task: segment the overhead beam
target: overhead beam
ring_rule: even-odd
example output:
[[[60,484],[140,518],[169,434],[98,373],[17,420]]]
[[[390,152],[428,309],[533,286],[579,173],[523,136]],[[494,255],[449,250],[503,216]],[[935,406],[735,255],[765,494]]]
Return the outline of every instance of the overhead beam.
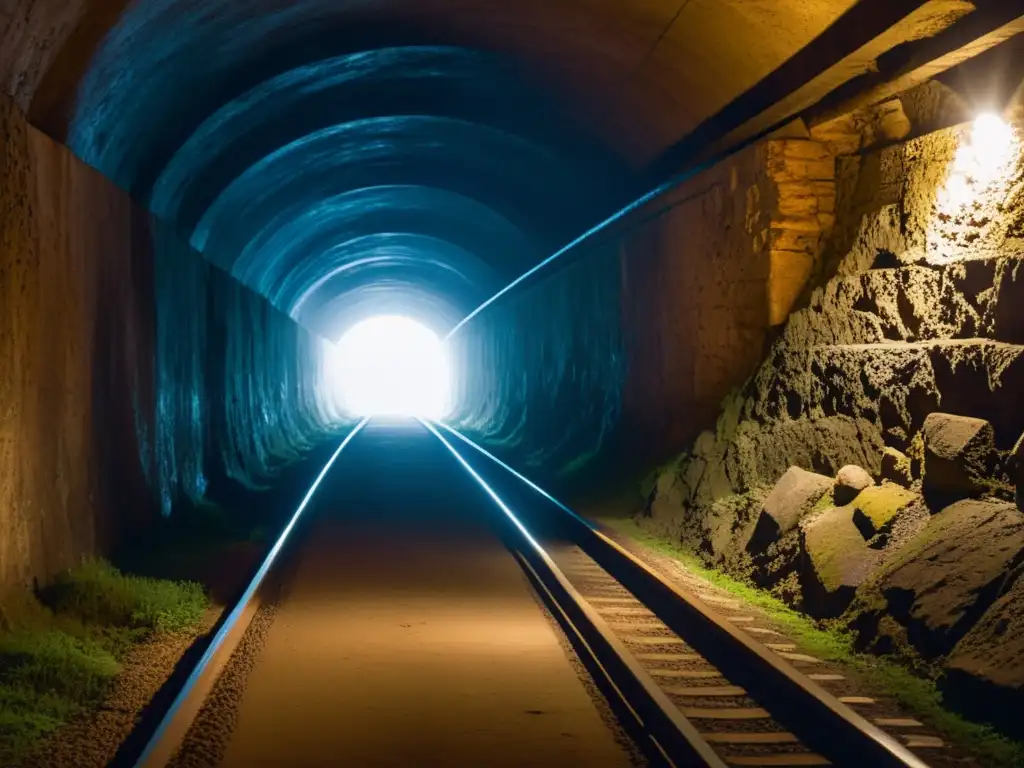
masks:
[[[973,14],[933,37],[914,41],[898,47],[879,57],[876,70],[857,77],[836,90],[811,108],[804,117],[809,126],[818,125],[873,104],[877,104],[923,83],[1012,39],[1024,30],[1024,0],[1001,0],[995,7]]]
[[[810,108],[844,85],[876,70],[878,61],[888,52],[913,42],[934,38],[973,16],[986,16],[963,35],[968,37],[983,28],[983,35],[1006,23],[1007,8],[1019,5],[1023,0],[895,0],[861,0],[844,14],[830,27],[786,62],[662,154],[647,168],[653,179],[664,179],[697,162],[722,153]],[[947,47],[952,44],[947,37],[942,37]]]

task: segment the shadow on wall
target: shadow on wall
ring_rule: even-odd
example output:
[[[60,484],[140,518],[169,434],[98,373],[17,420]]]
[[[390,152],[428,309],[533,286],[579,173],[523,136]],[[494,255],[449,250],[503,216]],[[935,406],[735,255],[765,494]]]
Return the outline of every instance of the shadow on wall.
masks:
[[[130,201],[125,194],[26,123],[18,110],[3,96],[0,105],[0,437],[0,586],[45,580],[84,556],[108,551],[117,539],[152,522],[158,510],[166,514],[178,499],[201,497],[211,477],[252,485],[307,448],[338,420],[332,403],[323,400],[318,388],[323,342],[307,334],[257,296],[212,267]]]

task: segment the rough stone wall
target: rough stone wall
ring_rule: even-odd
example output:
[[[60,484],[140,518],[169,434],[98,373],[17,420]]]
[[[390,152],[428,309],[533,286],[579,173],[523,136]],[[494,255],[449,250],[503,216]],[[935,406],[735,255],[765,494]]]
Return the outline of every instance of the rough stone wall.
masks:
[[[703,505],[727,495],[770,485],[792,464],[831,474],[849,462],[878,470],[883,444],[905,450],[929,412],[940,410],[992,420],[1001,447],[1008,448],[1024,428],[1021,304],[1022,216],[1020,173],[985,188],[975,185],[968,204],[948,213],[942,211],[943,192],[959,146],[971,127],[962,125],[842,160],[840,165],[855,165],[841,189],[839,222],[822,260],[833,262],[834,276],[812,292],[805,306],[793,314],[752,378],[723,402],[715,431],[703,433],[681,460],[682,466],[705,461],[712,469],[681,490],[685,504]]]
[[[217,271],[155,223],[121,191],[29,125],[17,108],[4,96],[0,100],[0,586],[46,578],[84,555],[104,551],[124,532],[153,519],[157,511],[180,497],[201,494],[207,477],[225,475],[250,482],[272,469],[275,460],[294,454],[332,415],[314,391],[321,348],[264,301]]]
[[[815,267],[834,222],[835,189],[833,157],[828,149],[816,141],[780,138],[754,146],[704,172],[652,205],[652,220],[629,237],[623,255],[624,319],[630,351],[630,370],[625,410],[631,434],[641,436],[653,456],[661,456],[695,438],[698,425],[712,419],[723,396],[746,378],[761,360],[769,328],[784,321]]]
[[[946,671],[945,684],[960,705],[1018,734],[1020,725],[1007,716],[1024,702],[1024,667],[1010,662],[1021,654],[1020,637],[996,629],[1019,625],[1024,612],[1019,585],[1024,559],[1024,471],[1024,154],[1021,124],[1011,131],[992,119],[895,141],[885,128],[882,148],[851,140],[839,161],[837,219],[822,256],[817,286],[810,286],[753,376],[723,401],[714,429],[705,430],[674,463],[655,472],[641,521],[652,530],[678,538],[713,563],[770,589],[818,618],[842,618],[866,648],[920,657]]]

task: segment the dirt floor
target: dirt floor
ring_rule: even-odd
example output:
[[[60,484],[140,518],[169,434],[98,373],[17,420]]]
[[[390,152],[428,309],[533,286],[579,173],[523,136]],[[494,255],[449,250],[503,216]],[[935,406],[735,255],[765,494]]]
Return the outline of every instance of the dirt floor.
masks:
[[[223,717],[201,716],[198,723],[218,721],[234,727],[216,729],[222,748],[203,750],[227,766],[420,765],[552,766],[557,765],[626,766],[633,762],[619,735],[606,722],[567,656],[557,632],[539,608],[521,570],[487,523],[488,500],[431,436],[402,435],[402,451],[388,451],[389,435],[371,428],[354,441],[318,495],[319,505],[311,510],[271,620],[259,642],[250,644],[257,654],[236,695],[220,705],[236,710]]]

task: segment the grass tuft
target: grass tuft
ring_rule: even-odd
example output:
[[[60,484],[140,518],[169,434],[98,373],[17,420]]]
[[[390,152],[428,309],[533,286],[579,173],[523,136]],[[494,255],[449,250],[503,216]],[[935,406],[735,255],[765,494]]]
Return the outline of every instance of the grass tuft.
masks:
[[[121,668],[119,662],[133,646],[154,632],[177,632],[197,626],[209,602],[198,584],[169,582],[126,575],[103,560],[91,560],[60,575],[38,600],[28,593],[9,594],[0,608],[0,765],[17,765],[41,740],[76,715],[101,702]]]
[[[56,612],[75,617],[84,622],[107,627],[169,632],[181,631],[197,625],[209,602],[200,584],[192,582],[176,582],[123,574],[105,560],[95,559],[84,562],[79,566],[60,575],[46,591],[44,599]]]
[[[930,725],[950,742],[978,756],[990,768],[1024,768],[1024,745],[1005,737],[990,726],[970,721],[944,706],[938,684],[939,670],[924,668],[913,671],[888,659],[858,652],[855,647],[853,635],[836,623],[820,623],[788,606],[765,591],[710,568],[693,553],[676,543],[648,533],[632,519],[611,518],[598,521],[603,525],[619,532],[653,550],[678,560],[694,573],[761,610],[807,652],[825,660],[843,664],[871,687],[884,692]]]

